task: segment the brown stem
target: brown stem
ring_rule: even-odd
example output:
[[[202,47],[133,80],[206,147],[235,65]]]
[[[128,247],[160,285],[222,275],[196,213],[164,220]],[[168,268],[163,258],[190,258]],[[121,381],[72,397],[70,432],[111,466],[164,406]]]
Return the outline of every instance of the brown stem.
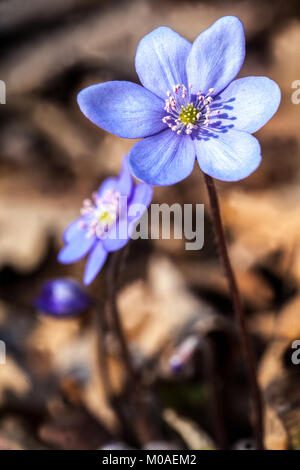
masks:
[[[97,334],[97,357],[99,369],[103,385],[105,395],[108,402],[111,406],[113,400],[113,396],[108,367],[107,360],[106,336],[107,332],[107,328],[106,319],[103,311],[97,312],[95,309],[95,319]]]
[[[100,308],[100,312],[94,311],[97,335],[97,353],[98,367],[102,382],[105,396],[108,403],[112,409],[115,413],[121,425],[125,430],[126,426],[126,418],[121,407],[116,399],[111,382],[108,363],[107,341],[107,337],[108,329],[107,320],[104,308]]]
[[[121,260],[121,256],[122,252],[118,251],[111,255],[110,263],[108,269],[108,302],[107,307],[109,311],[109,317],[111,321],[113,330],[118,340],[121,351],[122,359],[126,368],[129,378],[132,383],[135,383],[137,376],[135,369],[132,363],[130,352],[128,348],[126,339],[124,333],[119,314],[116,302],[117,292],[118,288],[119,274],[119,268]]]
[[[224,269],[226,274],[235,314],[240,333],[241,342],[249,378],[250,390],[254,414],[254,425],[257,449],[263,449],[263,411],[262,400],[257,380],[255,360],[250,337],[247,328],[246,321],[237,284],[228,253],[221,217],[219,203],[213,179],[209,176],[204,174],[205,181],[208,193],[211,209],[213,223],[221,256]]]
[[[204,347],[206,370],[209,382],[212,410],[216,441],[219,449],[222,450],[227,450],[227,441],[225,429],[225,421],[224,417],[222,387],[221,388],[220,372],[218,369],[218,364],[216,354],[214,341],[210,337],[206,336],[204,344]]]
[[[144,444],[156,438],[156,436],[153,430],[152,422],[149,422],[149,413],[145,405],[143,387],[140,381],[140,378],[132,362],[131,356],[124,333],[116,301],[120,271],[125,262],[125,258],[127,254],[127,249],[126,249],[112,253],[108,271],[108,301],[107,305],[109,311],[112,328],[119,343],[123,362],[126,370],[130,388],[135,402],[134,405],[137,411],[136,416],[137,436],[140,442]]]

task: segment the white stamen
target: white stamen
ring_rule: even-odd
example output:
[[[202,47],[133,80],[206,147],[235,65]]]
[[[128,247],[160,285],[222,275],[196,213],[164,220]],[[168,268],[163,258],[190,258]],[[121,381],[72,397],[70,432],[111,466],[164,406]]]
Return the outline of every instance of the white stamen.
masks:
[[[93,193],[92,196],[93,202],[88,199],[84,200],[82,209],[81,210],[81,214],[85,217],[84,221],[80,221],[80,228],[85,229],[87,238],[90,238],[96,235],[98,238],[102,238],[112,225],[117,221],[118,215],[120,194],[116,191],[112,189],[108,189],[100,198],[97,192]]]
[[[168,115],[162,118],[163,123],[167,125],[170,129],[179,135],[183,132],[190,135],[194,129],[195,131],[203,126],[208,127],[211,118],[221,113],[220,110],[216,111],[213,115],[213,111],[210,106],[213,101],[213,97],[209,96],[215,92],[214,88],[209,89],[206,95],[199,90],[196,94],[196,97],[192,98],[185,85],[183,84],[178,84],[173,86],[173,96],[170,91],[166,92],[168,97],[165,101],[165,106],[164,108]],[[190,91],[194,85],[190,84],[189,83],[188,88]]]

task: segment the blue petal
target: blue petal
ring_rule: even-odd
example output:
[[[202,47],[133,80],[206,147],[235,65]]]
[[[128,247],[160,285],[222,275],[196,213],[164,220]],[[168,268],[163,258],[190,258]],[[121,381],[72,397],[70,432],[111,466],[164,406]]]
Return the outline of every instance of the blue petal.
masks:
[[[231,122],[236,129],[251,133],[255,132],[263,126],[275,113],[280,103],[281,95],[279,86],[272,80],[266,77],[246,77],[234,81],[220,94],[215,103],[220,103],[220,108],[222,115],[224,110]]]
[[[136,185],[132,198],[129,204],[128,211],[129,211],[131,206],[135,204],[139,204],[144,205],[146,209],[150,204],[152,200],[153,194],[153,190],[152,186],[146,183],[139,183],[141,184]]]
[[[69,243],[73,237],[75,237],[81,229],[80,229],[79,225],[82,220],[82,217],[80,217],[74,220],[66,229],[63,234],[63,239],[65,243]]]
[[[128,210],[124,217],[118,221],[116,225],[110,231],[107,238],[103,240],[103,247],[109,252],[118,250],[124,247],[127,243],[135,227],[136,221],[141,218],[141,217],[151,202],[153,193],[153,188],[149,185],[145,183],[140,183],[135,187],[133,196],[128,206]],[[135,205],[138,205],[138,214],[133,210]],[[128,216],[128,212],[133,211],[132,216]]]
[[[98,197],[101,197],[107,190],[112,189],[117,190],[118,184],[118,179],[115,177],[111,177],[107,178],[103,181],[98,190]]]
[[[133,186],[133,180],[129,165],[128,156],[126,155],[123,159],[122,163],[122,167],[118,180],[118,189],[121,194],[125,196],[129,196],[131,194]]]
[[[107,256],[107,252],[104,248],[101,241],[98,241],[95,245],[89,256],[86,266],[84,276],[84,284],[87,285],[91,283],[95,278],[103,266],[106,260]]]
[[[150,204],[152,200],[153,194],[153,187],[146,183],[139,183],[135,188],[133,196],[129,204],[128,209],[129,231],[130,237],[135,226],[136,222],[140,219]]]
[[[129,165],[128,160],[127,154],[123,159],[122,163],[122,167],[118,178],[114,177],[110,177],[104,180],[100,186],[98,190],[98,197],[102,197],[105,192],[110,189],[113,189],[119,192],[124,196],[128,196],[131,194],[133,185],[133,179],[131,174]]]
[[[98,126],[111,133],[121,137],[130,138],[139,138],[159,132],[166,126],[161,120],[165,114],[163,101],[141,86],[134,83],[122,81],[114,81],[91,86],[82,90],[78,95],[78,103],[85,116]]]
[[[214,178],[225,181],[236,181],[244,178],[248,176],[257,169],[261,161],[260,146],[258,140],[250,134],[241,131],[232,130],[223,134],[215,134],[215,136],[210,135],[208,139],[194,140],[198,162],[202,171]]]
[[[214,96],[221,91],[232,81],[239,72],[244,60],[245,54],[245,39],[243,26],[239,19],[233,16],[225,16],[216,21],[212,26],[200,34],[193,44],[191,52],[187,60],[187,71],[189,83],[193,85],[193,89],[196,93],[199,89],[203,93],[207,93],[210,87],[215,89]]]
[[[144,139],[138,142],[131,150],[129,154],[129,161],[133,174],[139,179],[145,182],[155,185],[171,185],[187,177],[193,170],[195,159],[195,151],[193,143],[190,136],[186,135],[178,135],[174,132],[168,129],[156,135]]]
[[[127,243],[130,237],[130,231],[129,233],[130,225],[127,216],[126,217],[118,221],[108,234],[107,238],[103,239],[102,243],[105,250],[109,252],[116,251],[124,247]]]
[[[138,45],[135,62],[136,70],[142,84],[149,90],[164,99],[167,98],[167,91],[172,89],[173,85],[182,84],[187,85],[187,78],[185,65],[191,46],[190,42],[168,27],[159,27],[144,37]]]
[[[72,238],[70,243],[65,246],[58,254],[58,259],[61,263],[65,264],[69,264],[77,261],[82,258],[86,255],[93,245],[95,241],[95,236],[91,237],[90,238],[86,237],[86,230],[80,230],[76,236]]]

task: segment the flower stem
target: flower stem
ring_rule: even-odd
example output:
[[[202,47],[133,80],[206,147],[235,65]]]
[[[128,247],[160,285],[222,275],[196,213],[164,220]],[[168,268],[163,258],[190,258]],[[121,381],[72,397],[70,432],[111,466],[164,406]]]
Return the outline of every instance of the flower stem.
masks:
[[[100,312],[95,311],[95,321],[97,329],[97,357],[99,368],[100,373],[103,385],[104,392],[108,403],[111,405],[113,400],[112,396],[113,396],[110,379],[107,361],[107,357],[106,338],[107,328],[106,319],[101,308]]]
[[[212,338],[207,335],[204,342],[205,364],[206,373],[208,377],[211,400],[211,404],[216,441],[219,449],[222,450],[227,450],[227,438],[225,430],[225,425],[222,388],[221,383],[220,371],[218,369],[218,362],[215,349],[215,344]]]
[[[209,176],[204,174],[205,181],[208,193],[211,209],[213,225],[216,235],[222,261],[226,275],[232,300],[234,310],[240,334],[241,342],[249,378],[250,390],[254,414],[254,425],[257,449],[263,449],[263,412],[262,399],[257,381],[255,360],[250,337],[248,331],[246,321],[236,280],[229,256],[222,223],[218,198],[213,179]]]
[[[115,398],[110,376],[108,362],[107,341],[107,336],[108,328],[106,316],[102,305],[99,313],[95,308],[95,319],[97,335],[97,352],[98,368],[102,381],[103,388],[106,400],[109,405],[115,413],[119,421],[124,429],[126,425],[126,418],[121,407]]]
[[[119,275],[118,269],[120,262],[120,252],[114,252],[111,256],[108,272],[108,302],[107,306],[109,311],[109,316],[112,324],[112,328],[118,340],[121,351],[123,361],[130,380],[133,384],[137,378],[135,369],[132,363],[131,356],[128,348],[120,318],[117,306],[116,299],[118,284],[118,273]]]
[[[143,386],[133,363],[124,333],[116,301],[120,274],[121,269],[124,264],[128,249],[128,245],[122,250],[112,253],[108,271],[108,302],[107,304],[112,328],[119,343],[123,362],[127,373],[127,377],[129,381],[129,385],[134,401],[134,405],[136,412],[135,420],[136,428],[136,434],[139,441],[144,444],[158,437],[155,434],[145,400]]]

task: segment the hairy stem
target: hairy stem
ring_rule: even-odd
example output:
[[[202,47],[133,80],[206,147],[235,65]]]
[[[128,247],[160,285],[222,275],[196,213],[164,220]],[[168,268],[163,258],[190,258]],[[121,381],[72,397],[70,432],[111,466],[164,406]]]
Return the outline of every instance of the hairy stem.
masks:
[[[204,174],[205,181],[208,193],[210,204],[213,224],[216,235],[222,261],[228,283],[234,310],[239,330],[242,347],[247,369],[250,387],[251,396],[254,414],[254,425],[257,449],[263,449],[263,412],[262,399],[257,380],[255,359],[250,338],[247,327],[246,321],[236,280],[229,256],[222,223],[219,204],[217,195],[213,179],[209,176]]]

